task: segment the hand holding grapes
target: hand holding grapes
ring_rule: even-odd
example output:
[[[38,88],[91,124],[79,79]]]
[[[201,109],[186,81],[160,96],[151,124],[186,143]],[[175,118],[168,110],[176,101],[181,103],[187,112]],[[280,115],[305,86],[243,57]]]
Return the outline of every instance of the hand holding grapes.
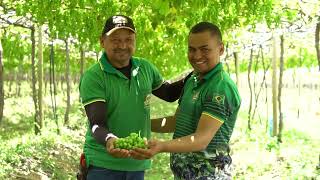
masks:
[[[114,144],[117,140],[117,138],[111,138],[107,141],[106,146],[106,148],[110,155],[112,155],[114,157],[121,158],[125,158],[130,157],[130,155],[129,151],[125,149],[121,149],[114,147]]]
[[[129,136],[122,138],[110,138],[107,142],[107,150],[113,157],[122,158],[126,158],[130,157],[130,151],[135,148],[146,148],[146,138],[141,138],[139,132],[139,135],[135,133],[131,133]]]
[[[163,143],[159,141],[155,140],[150,140],[148,143],[148,149],[136,148],[130,151],[130,156],[135,159],[141,160],[145,159],[149,159],[153,157],[155,155],[160,152],[162,152],[163,147]]]
[[[158,141],[154,140],[150,140],[148,143],[146,138],[141,138],[139,132],[139,135],[135,133],[131,133],[130,135],[124,138],[111,138],[107,143],[107,149],[109,153],[115,157],[122,158],[132,157],[132,158],[140,160],[147,159],[151,158],[151,157],[160,152],[162,148],[162,144]]]
[[[115,148],[130,150],[136,148],[146,148],[146,138],[141,138],[140,135],[139,135],[135,133],[130,133],[130,135],[124,138],[118,138],[114,143]]]

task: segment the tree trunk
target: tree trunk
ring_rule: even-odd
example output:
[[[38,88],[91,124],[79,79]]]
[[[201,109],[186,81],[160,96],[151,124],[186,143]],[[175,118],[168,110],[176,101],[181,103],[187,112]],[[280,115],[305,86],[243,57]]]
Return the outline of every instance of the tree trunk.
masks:
[[[63,75],[61,74],[59,74],[60,86],[60,90],[63,95],[65,94],[64,85],[65,80]]]
[[[264,82],[265,92],[266,90],[265,95],[265,103],[267,107],[266,108],[266,115],[267,119],[266,120],[266,124],[265,129],[266,127],[266,132],[268,132],[269,118],[269,110],[268,91],[267,80],[265,80]],[[260,46],[260,49],[262,53],[262,57],[263,67],[265,73],[264,73],[266,76],[266,71],[267,71],[265,67],[266,67],[264,61],[263,53],[261,44]],[[268,68],[269,70],[270,65],[271,67],[271,62],[270,64],[269,62],[267,70]],[[266,78],[265,76],[264,79]],[[271,133],[270,134],[271,136]]]
[[[11,97],[12,91],[12,85],[14,81],[14,78],[11,77],[9,80],[9,88],[8,93],[9,97]],[[11,74],[11,76],[12,76],[12,75]]]
[[[251,130],[251,117],[252,103],[252,99],[253,93],[252,95],[251,79],[250,77],[252,65],[253,57],[253,49],[251,49],[250,57],[248,67],[248,82],[250,93],[250,101],[249,105],[248,118],[248,129]]]
[[[67,86],[67,99],[66,110],[64,118],[64,124],[67,125],[69,124],[69,119],[70,103],[70,76],[69,78],[70,74],[70,66],[69,45],[68,38],[66,41],[65,39],[66,49],[66,70],[65,75]]]
[[[277,38],[273,37],[273,50],[272,67],[272,93],[273,111],[273,136],[277,136],[278,121],[277,110],[277,75],[277,66],[276,61],[277,57],[276,50],[276,39]]]
[[[42,26],[39,26],[38,33],[38,69],[38,94],[39,112],[39,118],[37,124],[39,131],[42,129],[43,125],[43,61],[42,36]]]
[[[50,63],[49,72],[49,76],[50,86],[49,84],[50,89],[51,103],[52,104],[53,118],[55,121],[57,127],[56,128],[57,134],[60,134],[59,124],[56,111],[56,89],[55,80],[54,59],[54,45],[52,41],[52,44],[50,46]]]
[[[81,45],[80,52],[80,77],[82,77],[84,69],[84,54],[85,56],[84,51]],[[79,93],[79,102],[81,102],[81,98]]]
[[[282,81],[284,65],[284,37],[282,34],[280,37],[280,70],[279,78],[278,91],[278,98],[279,116],[279,126],[278,141],[281,142],[282,142],[282,138],[283,120],[283,116],[281,104],[281,99],[282,85]]]
[[[48,95],[47,94],[48,88],[47,90],[48,86],[48,82],[47,73],[45,69],[44,72],[44,77],[43,75],[44,82],[44,96]]]
[[[320,72],[320,51],[319,44],[320,28],[320,17],[318,17],[318,21],[319,21],[316,26],[315,37],[315,45],[317,57],[319,69]]]
[[[31,30],[31,35],[32,49],[31,53],[32,69],[32,95],[34,103],[35,114],[34,118],[35,130],[35,134],[39,134],[40,133],[40,129],[38,128],[37,123],[39,120],[39,115],[38,102],[37,95],[36,82],[37,84],[36,76],[35,59],[35,50],[36,46],[35,41],[35,30],[33,27]]]
[[[80,76],[84,75],[83,74],[84,68],[84,56],[85,56],[83,48],[81,46],[80,51]]]
[[[239,83],[240,85],[239,80],[239,68],[238,57],[238,53],[236,52],[233,53],[235,62],[235,67],[236,81],[237,86],[239,89]]]
[[[266,75],[268,70],[270,66],[269,64],[266,68],[266,66],[264,60],[263,49],[261,45],[260,45],[258,58],[259,57],[261,56],[261,60],[263,68],[263,70],[264,72],[262,81],[259,87],[259,89],[257,93],[255,93],[255,105],[253,111],[251,120],[252,119],[254,119],[256,111],[256,110],[258,107],[258,102],[260,95],[261,92],[264,84],[265,84],[265,88],[267,91],[266,80]],[[266,97],[266,101],[267,103],[267,95]],[[268,112],[267,113],[267,118],[268,116]],[[267,105],[268,107],[268,105],[266,102]],[[266,110],[268,111],[268,109]],[[268,121],[268,118],[267,119]]]
[[[226,65],[227,69],[227,72],[230,76],[230,68],[227,60],[229,56],[229,52],[228,54],[229,50],[229,45],[228,42],[225,48],[226,55],[224,61]]]
[[[23,81],[23,70],[22,63],[19,63],[18,68],[17,78],[16,85],[16,97],[20,97],[21,85],[21,81]],[[20,58],[23,59],[23,57]]]
[[[4,90],[3,85],[4,87],[3,74],[4,76],[3,69],[3,50],[1,42],[1,38],[0,40],[0,124],[2,121],[3,116],[4,104]]]
[[[259,50],[258,53],[257,57],[256,57],[254,62],[251,63],[254,63],[253,67],[254,71],[253,86],[253,92],[254,98],[253,98],[255,103],[252,103],[252,106],[254,105],[253,104],[255,104],[254,106],[256,106],[256,103],[258,100],[258,96],[257,98],[258,94],[257,96],[258,93],[256,89],[257,89],[257,82],[256,77],[257,79],[258,66],[260,55]],[[255,112],[254,107],[253,110],[251,114],[251,119],[253,120],[255,116]],[[260,122],[261,124],[261,120],[260,118]]]

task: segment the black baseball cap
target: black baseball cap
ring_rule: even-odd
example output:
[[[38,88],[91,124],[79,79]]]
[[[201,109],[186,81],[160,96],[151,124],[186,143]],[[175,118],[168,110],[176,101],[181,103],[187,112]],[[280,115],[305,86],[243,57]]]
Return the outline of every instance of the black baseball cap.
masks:
[[[132,19],[126,16],[122,15],[115,15],[110,17],[109,17],[106,22],[103,30],[102,35],[106,34],[108,36],[113,32],[118,29],[128,29],[135,33],[135,28]]]

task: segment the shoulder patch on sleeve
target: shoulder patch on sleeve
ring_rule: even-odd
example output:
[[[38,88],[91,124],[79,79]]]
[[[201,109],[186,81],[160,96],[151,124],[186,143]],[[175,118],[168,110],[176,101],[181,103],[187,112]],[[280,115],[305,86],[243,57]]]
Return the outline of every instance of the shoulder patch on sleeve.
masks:
[[[224,104],[225,99],[225,95],[214,93],[216,94],[213,94],[212,102],[214,102],[218,104]]]

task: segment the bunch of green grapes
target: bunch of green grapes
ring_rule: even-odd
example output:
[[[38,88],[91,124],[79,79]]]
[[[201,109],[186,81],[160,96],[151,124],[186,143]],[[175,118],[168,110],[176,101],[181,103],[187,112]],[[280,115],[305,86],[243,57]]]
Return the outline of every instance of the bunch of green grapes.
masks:
[[[136,148],[141,148],[145,149],[146,147],[146,138],[141,138],[139,132],[139,136],[137,133],[130,133],[130,135],[124,138],[120,138],[116,139],[114,143],[115,147],[115,148],[124,149],[130,150]]]

